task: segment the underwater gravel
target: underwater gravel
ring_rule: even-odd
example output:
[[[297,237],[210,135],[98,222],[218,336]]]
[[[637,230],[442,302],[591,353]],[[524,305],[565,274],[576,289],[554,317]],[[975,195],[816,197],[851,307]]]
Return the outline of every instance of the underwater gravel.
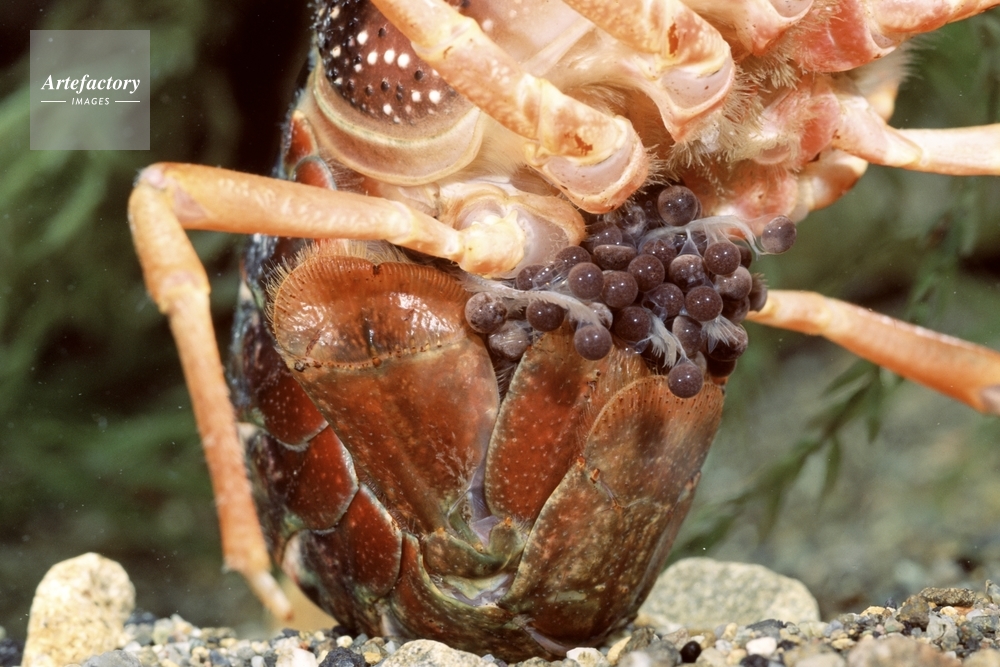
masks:
[[[727,624],[708,629],[631,627],[598,649],[574,649],[565,660],[551,662],[537,658],[511,665],[490,655],[476,656],[427,640],[410,641],[389,637],[351,636],[341,626],[312,632],[287,630],[268,640],[239,639],[230,628],[197,628],[178,616],[158,619],[145,612],[134,613],[125,626],[125,639],[120,648],[86,660],[81,667],[403,667],[407,665],[455,665],[513,667],[578,667],[668,667],[688,663],[713,666],[736,665],[751,667],[862,667],[899,664],[982,667],[999,666],[1000,588],[988,581],[985,592],[953,588],[928,588],[895,606],[872,606],[859,613],[846,613],[829,622],[807,621],[796,624],[767,619],[750,625]]]

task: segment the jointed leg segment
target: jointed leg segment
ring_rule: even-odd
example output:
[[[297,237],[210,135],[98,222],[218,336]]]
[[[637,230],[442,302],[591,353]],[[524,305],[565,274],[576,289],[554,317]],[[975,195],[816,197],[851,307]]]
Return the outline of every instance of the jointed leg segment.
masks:
[[[821,335],[854,353],[900,375],[965,403],[982,412],[1000,415],[1000,353],[995,351],[888,317],[857,306],[809,292],[770,291],[765,307],[759,312],[749,314],[748,319],[759,323],[812,335]]]
[[[682,140],[695,119],[717,109],[730,91],[736,72],[729,45],[714,27],[680,0],[626,0],[615,2],[604,0],[568,0],[567,3],[634,52],[622,62],[621,76],[643,91],[656,103],[665,126],[675,140]]]
[[[185,228],[245,234],[259,233],[306,238],[340,238],[362,240],[380,240],[455,262],[470,273],[489,275],[511,271],[524,257],[526,238],[514,215],[486,220],[460,230],[453,229],[434,218],[396,202],[347,192],[333,191],[286,181],[196,165],[163,163],[149,167],[140,176],[136,191],[161,198],[173,213],[177,224]]]
[[[270,561],[256,514],[244,465],[242,448],[237,438],[236,424],[215,339],[209,305],[209,285],[206,273],[183,230],[177,223],[170,202],[149,187],[138,186],[133,192],[129,203],[130,225],[149,291],[160,310],[167,315],[180,355],[213,485],[226,566],[242,574],[256,594],[278,618],[290,617],[291,606],[270,573]]]
[[[896,129],[889,126],[862,98],[841,97],[842,120],[834,140],[833,146],[873,163],[919,171],[955,175],[1000,175],[1000,124],[950,129]]]
[[[417,54],[439,71],[444,79],[464,96],[508,129],[528,140],[525,147],[527,161],[583,209],[595,213],[605,212],[619,206],[646,180],[648,163],[641,141],[629,121],[599,111],[564,94],[550,82],[530,75],[507,53],[486,36],[476,21],[460,14],[441,0],[374,0],[381,12],[412,41]]]

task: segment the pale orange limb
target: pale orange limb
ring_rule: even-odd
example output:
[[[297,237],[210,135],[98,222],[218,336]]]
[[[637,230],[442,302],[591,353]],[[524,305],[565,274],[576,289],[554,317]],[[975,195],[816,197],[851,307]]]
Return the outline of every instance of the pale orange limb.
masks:
[[[463,16],[442,0],[373,0],[381,12],[412,41],[417,55],[434,67],[447,82],[475,105],[508,129],[526,139],[525,150],[527,162],[563,191],[569,199],[586,211],[597,213],[609,211],[623,203],[647,179],[648,159],[638,135],[626,119],[600,111],[564,94],[550,82],[527,73],[517,62],[486,35],[474,19]]]
[[[644,91],[657,105],[665,126],[676,141],[680,140],[693,119],[717,109],[723,102],[735,79],[735,69],[729,45],[718,31],[697,13],[679,0],[615,0],[566,0],[569,5],[636,53],[622,60],[621,78]]]
[[[784,32],[806,16],[813,5],[813,0],[789,0],[782,2],[772,2],[768,0],[743,0],[739,2],[715,2],[711,0],[686,0],[685,4],[693,10],[732,31],[736,32],[738,40],[755,55],[763,55],[768,49]]]
[[[242,448],[237,438],[235,415],[230,401],[214,333],[209,304],[209,285],[206,273],[190,242],[177,222],[169,199],[161,192],[140,183],[132,193],[129,203],[129,219],[135,245],[142,265],[147,287],[159,309],[167,315],[179,352],[213,486],[226,567],[242,574],[255,594],[276,617],[291,617],[291,606],[270,572],[270,561],[252,500],[250,484],[246,474]]]
[[[833,146],[872,163],[926,172],[954,175],[1000,175],[1000,124],[950,129],[915,129],[901,130],[889,127],[864,99],[841,97],[843,112],[842,121],[833,142]]]
[[[824,337],[865,359],[869,360],[902,376],[962,402],[982,412],[1000,415],[1000,352],[948,336],[812,292],[786,291],[770,291],[767,302],[761,311],[750,313],[747,319],[771,326]]]
[[[880,33],[884,35],[912,35],[930,32],[938,29],[946,24],[966,19],[997,5],[999,0],[920,0],[916,2],[895,0],[866,0],[868,14]]]
[[[822,153],[817,160],[810,162],[797,174],[798,186],[797,209],[788,214],[794,220],[801,220],[810,211],[828,206],[837,201],[851,189],[867,169],[868,162],[862,159],[839,150],[829,150]]]
[[[156,192],[170,206],[174,221],[184,228],[244,234],[260,233],[306,238],[339,238],[361,240],[380,240],[455,262],[468,272],[486,276],[508,272],[518,265],[525,253],[526,237],[514,211],[502,218],[488,215],[460,231],[399,202],[200,165],[162,163],[145,168],[135,188]]]
[[[805,71],[824,72],[845,72],[871,63],[887,56],[901,44],[915,35],[932,31],[948,23],[964,19],[998,4],[999,0],[838,0],[834,2],[816,2],[810,16],[801,21],[794,31],[788,31],[790,39],[784,46],[792,57]]]

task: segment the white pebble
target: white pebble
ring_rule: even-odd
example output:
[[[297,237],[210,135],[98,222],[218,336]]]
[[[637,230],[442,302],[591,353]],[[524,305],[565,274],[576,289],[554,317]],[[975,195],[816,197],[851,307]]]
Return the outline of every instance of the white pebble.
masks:
[[[336,643],[338,647],[344,648],[348,648],[353,645],[353,640],[351,636],[347,635],[342,635],[337,638]]]
[[[605,656],[598,650],[594,648],[580,647],[567,651],[567,657],[577,662],[583,667],[608,667],[609,663]]]
[[[31,607],[22,664],[26,667],[58,667],[72,663],[82,663],[86,658],[116,649],[125,636],[124,624],[134,606],[135,590],[124,569],[117,563],[93,553],[89,553],[54,565],[38,585]]]
[[[317,662],[316,657],[312,652],[298,648],[282,648],[277,651],[277,656],[276,667],[317,667]]]
[[[265,661],[263,657],[259,655],[251,657],[251,667],[265,667]]]
[[[617,642],[609,648],[606,658],[612,665],[616,664],[621,653],[621,652],[628,643],[631,638],[630,636],[626,636],[617,641]]]
[[[767,657],[773,654],[777,648],[777,641],[772,637],[767,636],[751,640],[746,643],[745,648],[748,654],[755,654]]]
[[[654,667],[654,664],[650,655],[643,651],[634,651],[624,655],[617,664],[621,667]]]

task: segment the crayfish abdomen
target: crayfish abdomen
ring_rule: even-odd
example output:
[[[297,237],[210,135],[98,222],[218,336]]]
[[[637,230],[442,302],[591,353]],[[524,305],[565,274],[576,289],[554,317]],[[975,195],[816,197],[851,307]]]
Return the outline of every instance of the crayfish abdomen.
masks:
[[[481,336],[470,329],[463,314],[469,294],[452,276],[435,267],[395,261],[376,263],[355,254],[372,254],[365,246],[321,243],[303,253],[291,272],[282,271],[266,298],[272,325],[253,303],[242,308],[236,343],[242,354],[234,379],[257,499],[272,555],[335,618],[363,632],[438,638],[454,646],[492,652],[508,659],[561,654],[573,646],[598,642],[634,615],[659,571],[693,495],[699,471],[721,417],[722,388],[709,381],[695,399],[678,399],[636,352],[622,348],[594,362],[577,354],[569,325],[539,337],[516,366],[503,400],[492,360]]]

